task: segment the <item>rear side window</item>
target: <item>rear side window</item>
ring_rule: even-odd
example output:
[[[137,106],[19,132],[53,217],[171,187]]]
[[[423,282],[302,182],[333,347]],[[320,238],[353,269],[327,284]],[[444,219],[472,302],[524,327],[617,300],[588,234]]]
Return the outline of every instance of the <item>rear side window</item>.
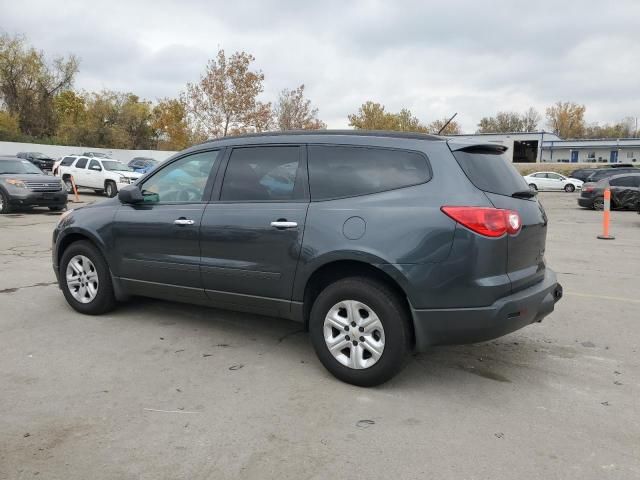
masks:
[[[61,162],[60,165],[63,166],[68,166],[72,164],[75,159],[75,157],[64,157]]]
[[[309,171],[311,196],[313,200],[325,200],[371,194],[420,184],[429,180],[431,176],[427,158],[418,152],[366,147],[336,146],[309,146]]]
[[[624,177],[616,178],[611,180],[610,183],[611,186],[632,187],[636,187],[637,185],[636,180],[640,180],[640,177],[628,176],[629,177]]]
[[[282,201],[299,199],[303,197],[303,180],[299,174],[300,146],[268,146],[266,147],[253,147],[235,148],[232,152],[226,171],[222,187],[221,196],[221,201]]]
[[[511,196],[515,192],[528,190],[529,188],[526,182],[511,163],[506,160],[500,152],[494,152],[490,150],[484,150],[468,151],[461,150],[452,152],[454,156],[462,169],[471,182],[480,190],[501,195]]]
[[[74,168],[85,168],[88,159],[86,158],[80,158],[76,163],[74,166],[76,167]]]

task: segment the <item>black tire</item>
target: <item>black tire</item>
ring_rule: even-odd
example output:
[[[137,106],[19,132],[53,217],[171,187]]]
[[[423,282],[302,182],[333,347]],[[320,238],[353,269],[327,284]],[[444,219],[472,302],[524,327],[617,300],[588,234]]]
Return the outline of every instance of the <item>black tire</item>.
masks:
[[[62,206],[50,206],[52,207],[48,207],[50,211],[61,211],[66,207]]]
[[[118,191],[115,182],[111,181],[106,181],[105,184],[105,190],[104,190],[107,197],[112,198],[116,196]]]
[[[404,304],[395,292],[382,283],[368,278],[354,277],[337,281],[324,289],[315,300],[311,310],[309,326],[311,340],[318,357],[327,370],[338,379],[357,386],[368,387],[379,385],[389,380],[401,370],[410,351],[411,335],[408,313]],[[330,352],[325,341],[324,332],[324,323],[326,315],[336,304],[347,300],[354,300],[366,305],[377,315],[384,329],[384,349],[378,361],[368,368],[356,369],[343,365]]]
[[[64,179],[65,187],[67,194],[72,194],[74,193],[73,184],[70,178],[66,178]]]
[[[13,209],[9,202],[9,198],[8,197],[4,192],[0,190],[0,214],[6,214],[11,213]]]
[[[574,192],[575,190],[575,186],[572,184],[566,184],[564,188],[565,192],[570,193]]]
[[[60,274],[60,286],[67,301],[72,308],[81,313],[91,315],[98,315],[112,311],[116,304],[110,273],[108,266],[100,251],[91,243],[87,241],[77,241],[68,246],[62,256],[59,268]],[[67,267],[71,259],[78,255],[82,255],[88,258],[92,262],[96,269],[99,283],[96,296],[88,303],[82,303],[74,298],[67,283],[66,276]]]
[[[604,198],[602,197],[598,197],[594,199],[593,204],[593,209],[596,210],[603,210],[604,208]]]
[[[532,183],[528,185],[531,190],[538,191],[538,189],[536,185]]]

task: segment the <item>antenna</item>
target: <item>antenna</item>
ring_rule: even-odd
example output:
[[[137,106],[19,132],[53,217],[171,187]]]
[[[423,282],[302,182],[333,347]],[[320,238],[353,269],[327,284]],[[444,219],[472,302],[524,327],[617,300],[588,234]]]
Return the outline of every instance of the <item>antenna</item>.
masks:
[[[440,135],[440,134],[450,123],[457,115],[457,111],[444,125],[438,132],[437,134]]]

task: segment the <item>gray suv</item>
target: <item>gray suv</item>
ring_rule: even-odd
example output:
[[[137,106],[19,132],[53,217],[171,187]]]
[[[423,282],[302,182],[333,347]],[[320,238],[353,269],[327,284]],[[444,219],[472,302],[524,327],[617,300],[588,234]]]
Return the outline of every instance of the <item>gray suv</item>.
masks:
[[[320,131],[259,134],[211,141],[180,152],[112,199],[66,213],[53,233],[53,266],[64,296],[73,308],[85,314],[102,314],[133,294],[287,318],[304,323],[321,363],[338,379],[361,386],[380,385],[400,370],[408,353],[435,345],[475,342],[496,338],[538,321],[552,312],[563,291],[544,260],[547,218],[541,205],[517,171],[503,157],[505,147],[419,134],[347,131]]]

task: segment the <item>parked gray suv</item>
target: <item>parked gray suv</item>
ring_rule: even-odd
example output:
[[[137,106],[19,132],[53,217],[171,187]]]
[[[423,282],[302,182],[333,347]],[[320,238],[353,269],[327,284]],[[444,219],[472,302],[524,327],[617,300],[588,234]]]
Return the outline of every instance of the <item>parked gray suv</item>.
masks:
[[[347,131],[269,133],[214,140],[180,152],[112,199],[66,213],[53,233],[53,266],[64,296],[73,308],[85,314],[102,314],[132,294],[288,318],[305,324],[322,365],[341,380],[364,387],[380,384],[398,372],[411,348],[421,351],[430,346],[482,341],[495,338],[538,321],[552,312],[563,291],[544,260],[547,218],[537,198],[511,164],[503,159],[504,147],[420,134]]]

